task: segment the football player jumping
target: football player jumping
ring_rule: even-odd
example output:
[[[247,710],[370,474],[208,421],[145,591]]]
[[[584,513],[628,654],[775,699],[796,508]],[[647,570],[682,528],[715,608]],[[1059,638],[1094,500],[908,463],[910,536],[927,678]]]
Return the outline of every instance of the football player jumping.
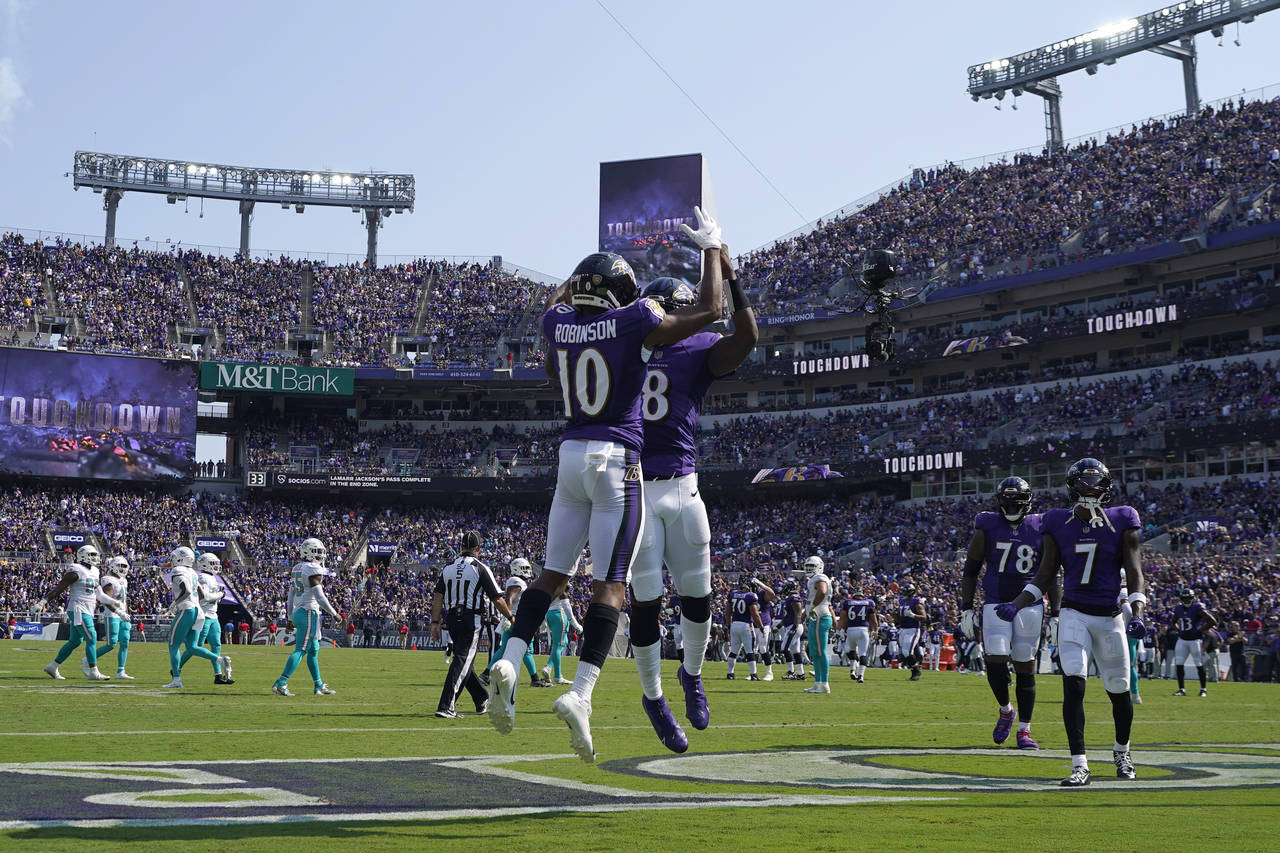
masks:
[[[1011,658],[1015,672],[1018,723],[1017,747],[1032,750],[1039,748],[1029,733],[1035,700],[1035,658],[1040,640],[1044,606],[1039,601],[1020,611],[1012,623],[995,616],[996,606],[1015,599],[1040,563],[1042,539],[1041,515],[1031,513],[1032,492],[1028,483],[1020,477],[1008,477],[996,489],[997,512],[978,513],[964,568],[961,598],[961,628],[967,637],[977,637],[978,618],[973,605],[979,575],[982,571],[984,603],[981,627],[987,678],[1000,710],[992,736],[996,745],[1007,741],[1014,722],[1014,708],[1010,703],[1008,666]],[[1058,587],[1050,588],[1051,612],[1057,612]]]
[[[683,340],[720,317],[723,299],[720,258],[721,227],[695,207],[699,230],[681,226],[703,253],[703,278],[697,303],[668,312],[653,299],[637,299],[637,283],[630,265],[619,254],[595,253],[581,261],[565,284],[551,295],[541,326],[549,346],[544,370],[560,384],[567,423],[560,443],[557,483],[549,515],[545,567],[523,597],[503,657],[492,667],[489,720],[504,735],[514,728],[516,669],[555,597],[567,587],[583,548],[589,541],[594,561],[591,602],[584,616],[580,658],[572,689],[554,702],[554,713],[569,726],[573,750],[587,762],[595,760],[590,723],[592,691],[616,634],[628,578],[640,544],[645,514],[643,470],[640,457],[644,442],[642,409],[645,390],[645,352]]]
[[[1132,610],[1134,623],[1140,624],[1146,600],[1140,554],[1140,522],[1138,512],[1130,506],[1107,507],[1112,491],[1112,476],[1100,460],[1085,457],[1069,467],[1066,480],[1072,508],[1048,510],[1042,517],[1042,560],[1036,576],[1012,601],[997,605],[996,616],[1009,623],[1018,617],[1019,609],[1038,605],[1044,594],[1055,583],[1060,566],[1063,572],[1062,612],[1056,627],[1058,652],[1063,673],[1063,717],[1072,759],[1072,774],[1060,784],[1066,788],[1089,785],[1090,775],[1084,740],[1084,698],[1089,662],[1094,662],[1112,705],[1115,734],[1113,758],[1118,778],[1136,779],[1129,743],[1134,709],[1129,688],[1129,652],[1119,593],[1123,585],[1131,591],[1126,599]]]

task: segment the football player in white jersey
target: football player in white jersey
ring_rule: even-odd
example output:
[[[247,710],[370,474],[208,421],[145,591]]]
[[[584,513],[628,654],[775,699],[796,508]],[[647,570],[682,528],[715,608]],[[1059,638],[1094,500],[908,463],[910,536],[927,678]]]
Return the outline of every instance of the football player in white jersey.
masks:
[[[512,613],[516,613],[520,600],[528,586],[528,579],[532,579],[532,565],[526,558],[516,557],[509,564],[510,576],[505,582],[503,595]],[[527,648],[521,662],[531,678],[531,687],[551,687],[550,681],[543,682],[538,676],[533,655]],[[501,644],[491,659],[490,664],[480,676],[482,682],[487,683],[492,664],[503,657],[511,632],[511,624],[507,623],[501,633]]]
[[[214,663],[215,672],[221,672],[221,665],[216,654],[199,646],[198,641],[205,619],[199,597],[199,577],[194,567],[195,553],[190,547],[180,546],[171,552],[169,561],[171,569],[170,582],[172,600],[169,610],[172,620],[168,641],[172,680],[165,688],[182,689],[181,670],[183,662],[191,656],[202,657]],[[181,651],[184,646],[187,652],[186,658]]]
[[[830,603],[832,584],[830,579],[824,572],[824,561],[816,555],[806,558],[804,567],[809,576],[806,582],[806,599],[805,612],[807,628],[808,648],[814,676],[814,684],[803,691],[807,693],[830,694],[828,645],[833,619]]]
[[[99,586],[101,556],[95,546],[85,545],[78,549],[75,562],[68,564],[62,578],[46,598],[35,602],[34,607],[37,612],[44,612],[49,600],[69,590],[66,610],[70,624],[70,637],[57,653],[54,661],[43,669],[52,679],[65,680],[58,668],[82,642],[86,647],[86,678],[97,681],[109,680],[109,676],[100,673],[97,666],[97,638],[94,623],[94,611],[99,600],[117,612],[124,613],[124,605],[117,599],[103,594]]]
[[[230,659],[221,654],[221,626],[219,621],[218,604],[226,594],[218,578],[221,573],[221,563],[216,555],[207,552],[200,554],[196,561],[195,569],[198,573],[198,597],[204,621],[197,635],[197,646],[207,647],[217,658],[213,663],[215,685],[232,685]],[[180,665],[185,665],[193,653],[188,649],[181,657]]]
[[[127,613],[127,599],[129,563],[123,556],[114,556],[108,562],[105,571],[100,577],[100,589],[106,596],[112,596],[121,603],[120,611],[112,610],[109,606],[103,607],[104,625],[107,635],[105,644],[97,648],[96,655],[100,659],[106,654],[118,647],[117,657],[118,665],[115,678],[125,680],[135,680],[126,671],[127,656],[131,637],[131,620]],[[83,664],[87,666],[87,659]]]
[[[336,693],[322,681],[318,661],[318,651],[321,638],[320,616],[321,610],[337,621],[342,615],[332,606],[323,589],[323,580],[330,573],[324,565],[327,554],[325,547],[319,539],[312,537],[304,540],[299,547],[301,562],[295,565],[291,574],[288,605],[295,630],[295,648],[287,660],[281,675],[273,686],[273,691],[280,696],[293,696],[287,687],[287,681],[304,657],[313,680],[314,694],[319,695],[331,695]]]

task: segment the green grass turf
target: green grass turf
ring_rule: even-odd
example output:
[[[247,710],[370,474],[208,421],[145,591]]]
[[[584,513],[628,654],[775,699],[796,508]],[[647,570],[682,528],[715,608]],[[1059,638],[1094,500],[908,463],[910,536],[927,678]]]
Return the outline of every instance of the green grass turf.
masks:
[[[897,670],[868,670],[866,684],[850,683],[846,670],[834,669],[830,696],[806,695],[801,684],[778,680],[769,683],[725,680],[723,663],[705,669],[713,726],[703,733],[688,728],[691,754],[739,751],[917,747],[958,748],[954,754],[877,756],[867,764],[972,775],[977,788],[990,777],[1026,778],[1026,791],[913,791],[873,789],[823,789],[732,781],[689,781],[622,774],[609,762],[638,757],[669,758],[642,715],[633,661],[612,660],[606,668],[595,693],[593,728],[600,765],[564,758],[518,764],[521,771],[617,788],[671,793],[673,800],[692,793],[945,796],[945,802],[930,802],[557,814],[492,819],[137,828],[48,827],[0,832],[0,848],[34,850],[146,850],[255,849],[299,839],[363,850],[512,850],[683,849],[785,845],[786,849],[1014,850],[1191,849],[1273,850],[1280,821],[1280,787],[1203,790],[1125,790],[1095,757],[1095,786],[1078,792],[1044,791],[1043,784],[1065,775],[1062,761],[1020,752],[968,755],[963,748],[990,749],[995,709],[985,678],[930,672],[917,684]],[[293,699],[269,692],[288,649],[230,646],[236,685],[215,688],[208,663],[194,659],[184,671],[185,690],[164,692],[168,660],[162,644],[134,644],[128,663],[136,682],[95,684],[81,678],[77,656],[62,667],[66,682],[52,682],[40,670],[57,648],[54,644],[20,640],[0,644],[0,762],[75,761],[153,761],[286,758],[564,755],[569,753],[567,731],[550,710],[561,690],[520,689],[516,733],[499,737],[480,716],[444,721],[432,717],[446,665],[440,653],[322,649],[322,673],[337,695],[313,697],[304,665],[292,678]],[[1208,699],[1172,697],[1172,681],[1144,681],[1133,733],[1134,758],[1144,779],[1167,776],[1169,771],[1141,764],[1144,748],[1231,750],[1280,758],[1280,688],[1274,685],[1210,685]],[[1045,749],[1064,749],[1059,678],[1041,676],[1034,734]],[[1110,707],[1098,680],[1090,680],[1086,705],[1089,746],[1105,754],[1111,742]],[[501,780],[483,779],[485,805],[502,806]],[[679,718],[684,718],[672,662],[665,676]]]

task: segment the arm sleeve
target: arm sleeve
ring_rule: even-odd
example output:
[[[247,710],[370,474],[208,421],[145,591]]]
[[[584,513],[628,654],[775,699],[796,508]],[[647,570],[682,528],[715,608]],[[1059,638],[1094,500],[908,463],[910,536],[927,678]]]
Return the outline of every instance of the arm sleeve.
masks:
[[[95,592],[95,597],[97,601],[104,603],[114,609],[119,609],[123,606],[121,602],[107,593],[99,586]]]
[[[323,586],[319,584],[313,587],[315,596],[322,609],[332,617],[336,619],[341,619],[340,615],[330,602],[324,590]]]

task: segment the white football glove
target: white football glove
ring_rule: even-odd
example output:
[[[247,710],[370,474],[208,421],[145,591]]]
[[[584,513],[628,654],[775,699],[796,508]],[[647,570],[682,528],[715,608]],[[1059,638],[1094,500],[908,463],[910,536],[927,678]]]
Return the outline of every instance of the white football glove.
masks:
[[[970,608],[963,611],[960,618],[960,628],[967,638],[976,638],[979,625],[978,615],[975,609]]]
[[[720,249],[722,244],[722,229],[716,220],[708,214],[704,214],[699,206],[695,206],[694,211],[698,224],[698,228],[695,232],[688,224],[682,223],[681,227],[687,237],[702,250],[715,249]]]
[[[1048,643],[1056,648],[1058,645],[1059,623],[1059,617],[1054,616],[1049,618],[1047,631],[1048,637]]]

